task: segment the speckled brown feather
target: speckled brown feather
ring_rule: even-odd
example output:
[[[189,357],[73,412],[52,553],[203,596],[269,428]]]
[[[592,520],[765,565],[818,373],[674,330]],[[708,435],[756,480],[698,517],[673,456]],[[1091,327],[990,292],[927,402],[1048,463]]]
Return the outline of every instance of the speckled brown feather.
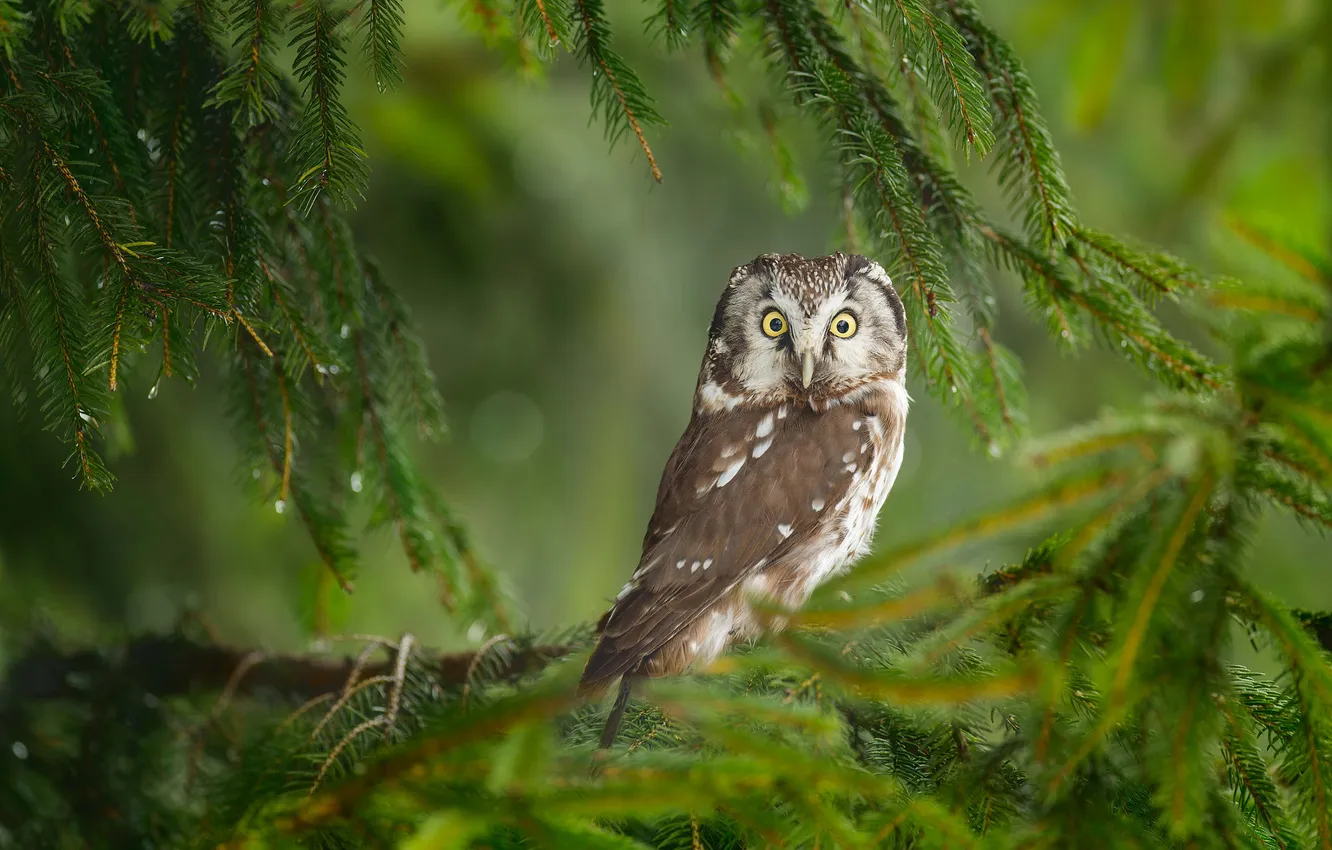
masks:
[[[632,670],[646,659],[649,676],[680,673],[672,658],[654,655],[674,637],[758,570],[775,570],[821,517],[811,506],[820,499],[827,507],[839,503],[852,479],[842,458],[849,453],[867,465],[872,457],[859,452],[863,440],[851,423],[861,412],[842,406],[821,415],[804,406],[779,419],[772,411],[739,411],[723,416],[694,417],[668,462],[640,562],[636,587],[618,600],[605,620],[596,649],[583,677],[589,688]],[[754,436],[763,420],[771,418],[770,447],[758,458],[753,457],[755,447],[766,440]],[[720,488],[714,484],[735,461],[743,461],[742,469]],[[734,455],[721,456],[727,448],[736,448]]]

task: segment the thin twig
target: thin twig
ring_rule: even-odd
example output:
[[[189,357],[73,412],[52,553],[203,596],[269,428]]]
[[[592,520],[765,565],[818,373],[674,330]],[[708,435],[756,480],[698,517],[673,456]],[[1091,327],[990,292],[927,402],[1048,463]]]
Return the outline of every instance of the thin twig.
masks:
[[[245,328],[256,343],[266,356],[273,359],[274,355],[272,351],[240,312],[238,308],[233,307],[232,312],[239,322]]]
[[[411,634],[404,634],[400,642],[392,675],[376,677],[363,683],[358,687],[349,690],[330,711],[316,731],[320,729],[353,692],[361,689],[378,680],[392,683],[386,709],[382,714],[359,724],[344,736],[332,750],[323,763],[307,795],[312,795],[318,788],[327,772],[336,761],[341,752],[363,733],[378,727],[384,727],[386,735],[391,732],[398,716],[401,700],[401,695],[405,685],[407,664],[411,656],[414,639]]]
[[[466,707],[467,701],[471,691],[471,680],[475,671],[486,652],[501,641],[512,641],[507,634],[498,634],[485,641],[477,651],[465,674],[461,702],[462,706]]]

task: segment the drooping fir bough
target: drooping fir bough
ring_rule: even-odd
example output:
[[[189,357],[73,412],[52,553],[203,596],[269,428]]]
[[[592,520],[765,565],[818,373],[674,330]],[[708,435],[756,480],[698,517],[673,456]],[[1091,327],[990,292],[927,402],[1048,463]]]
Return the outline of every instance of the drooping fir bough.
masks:
[[[772,71],[760,111],[787,201],[801,194],[770,97],[787,96],[794,114],[819,126],[843,171],[846,246],[884,262],[902,296],[911,330],[908,383],[943,400],[992,455],[1022,434],[1024,394],[1016,357],[996,341],[994,288],[1016,282],[1057,343],[1074,349],[1096,336],[1161,382],[1149,404],[1029,445],[1023,459],[1051,472],[1046,486],[964,524],[890,549],[822,589],[773,641],[729,655],[709,680],[668,682],[629,707],[621,746],[590,776],[589,755],[604,713],[573,696],[586,629],[550,639],[495,637],[465,659],[436,659],[407,637],[368,648],[343,667],[144,639],[119,658],[36,651],[0,689],[0,728],[12,731],[14,759],[0,759],[0,825],[20,846],[93,845],[556,847],[1332,846],[1332,667],[1314,635],[1327,635],[1327,618],[1274,604],[1246,553],[1260,511],[1287,510],[1313,526],[1332,525],[1332,272],[1327,261],[1245,231],[1293,273],[1276,281],[1211,281],[1180,261],[1087,227],[1079,218],[1030,82],[1014,52],[969,1],[668,0],[647,10],[649,31],[665,50],[697,51],[731,104],[749,108],[732,66],[756,59]],[[99,454],[99,433],[123,393],[194,376],[200,355],[221,361],[264,497],[305,525],[330,574],[349,584],[356,563],[348,505],[368,497],[376,523],[391,526],[414,566],[439,570],[445,601],[504,629],[504,609],[457,524],[409,460],[405,433],[438,431],[441,406],[404,306],[354,244],[343,216],[369,174],[353,118],[339,102],[349,56],[363,54],[381,87],[398,81],[403,11],[393,0],[204,3],[0,2],[0,353],[16,399],[68,443],[74,477],[97,489],[113,480]],[[463,10],[491,46],[523,61],[565,53],[583,69],[611,140],[633,139],[655,178],[671,178],[650,147],[660,117],[595,0],[477,1]],[[969,584],[946,578],[906,587],[894,582],[903,567],[1027,525],[1064,528],[1016,564]],[[949,165],[957,154],[990,164],[1007,194],[1008,210],[982,210]],[[1164,330],[1153,309],[1162,298],[1181,302],[1214,337],[1219,363]],[[1230,663],[1237,623],[1281,672],[1269,679]]]
[[[464,605],[495,624],[505,616],[460,527],[422,479],[405,446],[411,431],[430,438],[442,428],[440,398],[403,304],[353,242],[342,210],[362,192],[368,169],[355,126],[339,100],[348,54],[363,49],[384,86],[397,79],[399,8],[371,2],[355,13],[332,4],[201,4],[37,3],[3,7],[3,98],[0,102],[0,191],[4,191],[0,347],[19,406],[31,408],[70,446],[69,468],[84,486],[107,490],[114,480],[99,454],[100,429],[108,417],[124,418],[116,395],[130,390],[155,395],[161,380],[194,381],[204,345],[226,368],[232,411],[252,462],[253,480],[277,510],[303,522],[322,561],[342,587],[350,590],[357,559],[347,506],[357,498],[370,501],[374,524],[392,526],[413,568],[437,569],[446,606]],[[289,42],[295,49],[291,69],[277,67],[277,56]]]

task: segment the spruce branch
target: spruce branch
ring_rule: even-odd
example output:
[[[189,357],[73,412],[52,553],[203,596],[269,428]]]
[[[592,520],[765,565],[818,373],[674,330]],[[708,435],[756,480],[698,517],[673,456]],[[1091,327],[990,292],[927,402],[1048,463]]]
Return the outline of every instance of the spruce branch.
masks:
[[[293,816],[293,827],[300,830],[316,827],[341,817],[362,799],[379,791],[390,790],[410,771],[441,753],[485,739],[527,721],[545,717],[571,704],[571,697],[567,692],[547,687],[534,690],[522,696],[492,703],[485,712],[466,715],[451,726],[436,734],[422,737],[412,748],[394,757],[383,760],[353,780],[342,784],[336,789],[316,795]]]
[[[11,258],[12,250],[7,244],[4,214],[0,214],[0,368],[10,383],[10,394],[17,412],[21,415],[25,411],[26,394],[23,390],[20,363],[20,336],[30,320],[25,307],[24,294],[20,288],[19,271]]]
[[[1069,309],[1074,308],[1085,314],[1129,355],[1147,369],[1181,386],[1220,390],[1227,386],[1229,380],[1214,364],[1163,329],[1153,314],[1121,283],[1091,276],[1097,286],[1082,286],[1056,263],[1043,257],[1021,242],[989,225],[980,228],[980,233],[995,247],[1003,261],[1022,275],[1034,302],[1045,309],[1060,338],[1073,341],[1080,335],[1070,320]]]
[[[119,122],[112,120],[104,122],[99,113],[113,115],[114,106],[108,91],[98,85],[83,102],[83,116],[93,133],[97,147],[112,176],[112,182],[117,192],[126,197],[132,197],[127,179],[136,181],[142,178],[138,165],[126,151],[131,145],[128,134]]]
[[[1077,229],[1072,197],[1049,132],[1040,113],[1034,88],[1020,62],[1010,47],[987,26],[970,0],[947,0],[947,5],[958,30],[965,36],[969,50],[988,85],[991,99],[1000,119],[996,132],[997,166],[1000,183],[1008,190],[1015,212],[1020,212],[1026,221],[1029,237],[1051,251],[1062,246]]]
[[[21,45],[28,33],[32,17],[30,13],[25,11],[15,0],[0,0],[0,50],[8,61],[12,62],[17,48]]]
[[[369,424],[371,438],[378,460],[378,468],[383,477],[382,486],[385,513],[393,521],[412,570],[418,571],[431,560],[424,534],[416,527],[411,495],[417,486],[400,460],[393,436],[386,427],[379,393],[374,388],[365,351],[365,339],[359,331],[354,336],[355,363],[361,396],[360,400],[362,415]],[[452,608],[452,592],[446,596],[448,608]]]
[[[698,0],[694,6],[692,27],[700,33],[709,67],[713,71],[714,79],[718,78],[719,71],[726,61],[735,35],[740,26],[740,8],[736,0]]]
[[[1207,286],[1198,273],[1181,261],[1162,252],[1148,252],[1134,247],[1105,233],[1084,228],[1078,228],[1074,235],[1077,242],[1099,255],[1122,275],[1136,280],[1141,283],[1140,297],[1149,298],[1155,296],[1175,296],[1181,289],[1188,290]]]
[[[1283,658],[1291,673],[1287,689],[1296,712],[1280,752],[1282,779],[1296,787],[1298,804],[1315,831],[1318,847],[1332,847],[1332,754],[1328,753],[1332,729],[1327,714],[1328,694],[1332,692],[1332,666],[1316,641],[1301,622],[1300,617],[1277,606],[1264,594],[1245,584],[1239,584],[1230,602],[1237,614],[1263,631]]]
[[[81,484],[92,489],[108,489],[114,480],[93,445],[98,438],[98,420],[104,413],[106,401],[96,384],[88,376],[88,319],[78,296],[57,260],[63,246],[58,234],[54,206],[60,184],[49,171],[51,164],[46,143],[38,140],[26,178],[20,234],[25,244],[24,265],[35,280],[27,289],[23,309],[26,314],[31,347],[38,358],[36,363],[38,388],[47,425],[73,443],[70,458],[75,462]]]
[[[321,374],[327,373],[331,365],[337,363],[336,356],[326,349],[324,342],[308,324],[305,318],[294,305],[295,299],[286,282],[278,277],[263,258],[259,258],[259,266],[269,286],[269,292],[276,307],[288,326],[299,353],[299,358],[286,357],[285,362],[295,361],[301,364],[294,377],[300,378],[300,368],[307,364]]]
[[[1214,697],[1226,722],[1226,729],[1222,742],[1227,771],[1241,807],[1259,824],[1267,830],[1273,844],[1282,850],[1302,846],[1300,837],[1290,824],[1281,792],[1273,779],[1272,770],[1265,757],[1254,744],[1256,733],[1248,717],[1231,707],[1229,698],[1224,695]]]
[[[558,47],[569,45],[570,13],[566,0],[519,0],[516,4],[520,33],[533,40],[538,46],[538,54],[545,57],[553,57]]]
[[[1318,643],[1318,637],[1309,632],[1298,614],[1287,610],[1273,602],[1268,595],[1243,582],[1237,584],[1229,601],[1232,608],[1240,617],[1262,629],[1291,668],[1298,673],[1315,698],[1321,701],[1323,705],[1332,705],[1332,671]]]
[[[177,64],[176,79],[176,90],[169,130],[166,134],[166,143],[163,147],[163,158],[166,162],[166,211],[164,215],[164,232],[163,244],[169,249],[173,230],[176,223],[177,196],[180,191],[180,163],[185,134],[185,99],[189,81],[189,48],[181,44],[180,59]]]
[[[275,357],[274,353],[254,327],[241,313],[239,308],[232,308],[232,315],[243,329],[247,332],[251,340],[266,357],[271,358]]]
[[[690,35],[690,27],[689,14],[692,10],[684,0],[662,0],[661,5],[645,20],[645,29],[650,35],[663,41],[668,50],[679,50],[687,45]]]
[[[388,703],[384,712],[360,723],[351,730],[335,745],[319,768],[308,794],[313,795],[341,754],[357,737],[373,729],[383,728],[385,738],[391,734],[397,722],[406,680],[407,664],[413,651],[414,639],[411,634],[404,634],[395,650],[396,654],[391,673],[382,677],[385,682],[391,686]],[[344,699],[355,691],[353,687],[348,687],[344,693]],[[381,677],[371,677],[367,682],[373,681]]]
[[[1001,591],[987,586],[985,597],[972,605],[959,616],[946,623],[913,646],[909,663],[912,669],[927,669],[953,654],[964,651],[972,642],[998,632],[1015,618],[1035,605],[1048,604],[1061,598],[1078,586],[1065,576],[1026,575]]]
[[[1332,499],[1326,491],[1307,476],[1309,470],[1295,469],[1288,465],[1269,464],[1263,463],[1250,470],[1251,486],[1280,506],[1291,511],[1299,519],[1310,522],[1325,529],[1332,528]]]
[[[364,263],[369,288],[377,301],[380,316],[391,341],[397,363],[389,371],[391,380],[398,382],[392,396],[404,401],[402,408],[407,417],[415,421],[419,436],[428,439],[438,438],[444,429],[443,401],[439,393],[434,375],[429,366],[424,345],[413,329],[407,306],[393,288],[384,279],[376,263],[367,259]]]
[[[37,150],[59,177],[64,188],[86,220],[88,234],[106,255],[110,268],[106,281],[120,285],[110,287],[113,319],[109,323],[109,340],[102,343],[109,351],[108,388],[116,391],[127,316],[132,312],[130,297],[144,300],[164,313],[169,303],[173,309],[194,308],[215,318],[228,319],[228,312],[222,298],[222,283],[212,272],[182,256],[159,248],[151,241],[136,239],[139,231],[116,208],[115,202],[94,200],[87,192],[63,157],[44,139]]]
[[[1020,416],[1021,405],[1014,407],[1012,398],[1021,387],[1017,361],[1010,351],[994,342],[988,329],[984,325],[976,329],[977,336],[981,342],[990,379],[994,405],[1005,427],[1009,429],[1014,429]]]
[[[928,69],[927,78],[934,81],[933,99],[949,116],[956,130],[961,133],[970,148],[983,157],[995,142],[991,124],[991,111],[983,81],[963,38],[948,20],[939,17],[920,0],[876,0],[874,7],[886,29],[897,32],[905,54],[923,61]]]
[[[918,560],[1049,519],[1089,501],[1104,498],[1115,491],[1129,479],[1124,471],[1111,469],[1065,476],[1027,496],[999,509],[981,515],[891,551],[871,556],[860,562],[845,575],[828,581],[817,590],[810,603],[815,606],[821,600],[835,599],[838,594],[875,585],[889,579],[903,567]]]
[[[268,0],[232,0],[228,13],[228,25],[236,31],[234,46],[241,53],[213,89],[210,104],[216,106],[235,105],[234,115],[238,121],[250,126],[258,126],[276,117],[280,86],[278,69],[275,63],[275,55],[285,29],[287,11],[285,5]]]
[[[362,18],[360,26],[363,31],[363,50],[372,67],[379,91],[385,91],[400,83],[402,79],[401,39],[403,24],[402,0],[362,0]]]
[[[1221,309],[1292,318],[1314,325],[1325,320],[1329,313],[1329,298],[1320,290],[1307,287],[1292,287],[1268,282],[1236,281],[1221,281],[1206,294],[1206,302],[1210,305]]]
[[[345,56],[344,37],[340,31],[345,24],[345,15],[328,0],[313,0],[293,20],[294,35],[290,46],[297,48],[293,68],[297,79],[303,86],[304,108],[291,143],[289,158],[299,175],[290,190],[290,201],[299,204],[308,214],[325,195],[334,203],[350,205],[363,197],[368,169],[357,126],[351,119],[340,97],[345,77]]]
[[[356,560],[343,512],[307,487],[304,473],[288,466],[286,448],[287,407],[283,409],[283,434],[280,440],[270,424],[271,390],[275,383],[273,359],[270,351],[261,361],[258,341],[249,344],[242,340],[238,346],[240,352],[235,393],[240,399],[241,420],[247,430],[252,429],[255,453],[269,465],[284,483],[290,502],[283,498],[274,505],[282,513],[289,503],[294,505],[321,560],[345,592],[351,592]]]
[[[591,95],[593,112],[601,115],[611,146],[627,132],[632,133],[646,157],[654,180],[660,184],[662,176],[642,126],[664,123],[635,72],[610,47],[610,29],[604,17],[601,0],[572,0],[573,49],[581,64],[592,69]]]
[[[1243,239],[1303,278],[1326,289],[1332,289],[1332,269],[1326,260],[1307,249],[1240,218],[1232,217],[1228,222],[1231,229]]]
[[[1288,778],[1297,778],[1301,787],[1301,802],[1306,814],[1312,818],[1319,847],[1324,850],[1332,847],[1332,761],[1329,757],[1329,729],[1326,717],[1320,715],[1326,704],[1317,704],[1309,698],[1307,686],[1297,678],[1291,686],[1302,711],[1299,718],[1299,728],[1302,746],[1288,751],[1288,758],[1283,766]]]

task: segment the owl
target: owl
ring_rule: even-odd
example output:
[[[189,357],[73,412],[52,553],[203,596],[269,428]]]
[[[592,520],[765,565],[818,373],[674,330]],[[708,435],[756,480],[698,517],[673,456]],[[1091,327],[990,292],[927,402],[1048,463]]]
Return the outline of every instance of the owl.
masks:
[[[716,306],[689,423],[666,464],[636,570],[598,624],[596,644],[581,679],[580,693],[593,696],[620,677],[620,692],[603,733],[602,748],[612,744],[634,679],[678,674],[693,665],[706,665],[734,642],[758,635],[760,624],[750,605],[755,598],[797,609],[821,583],[868,552],[878,515],[901,465],[909,399],[905,385],[907,330],[903,305],[884,269],[862,256],[837,254],[821,258],[768,254],[735,269]]]

